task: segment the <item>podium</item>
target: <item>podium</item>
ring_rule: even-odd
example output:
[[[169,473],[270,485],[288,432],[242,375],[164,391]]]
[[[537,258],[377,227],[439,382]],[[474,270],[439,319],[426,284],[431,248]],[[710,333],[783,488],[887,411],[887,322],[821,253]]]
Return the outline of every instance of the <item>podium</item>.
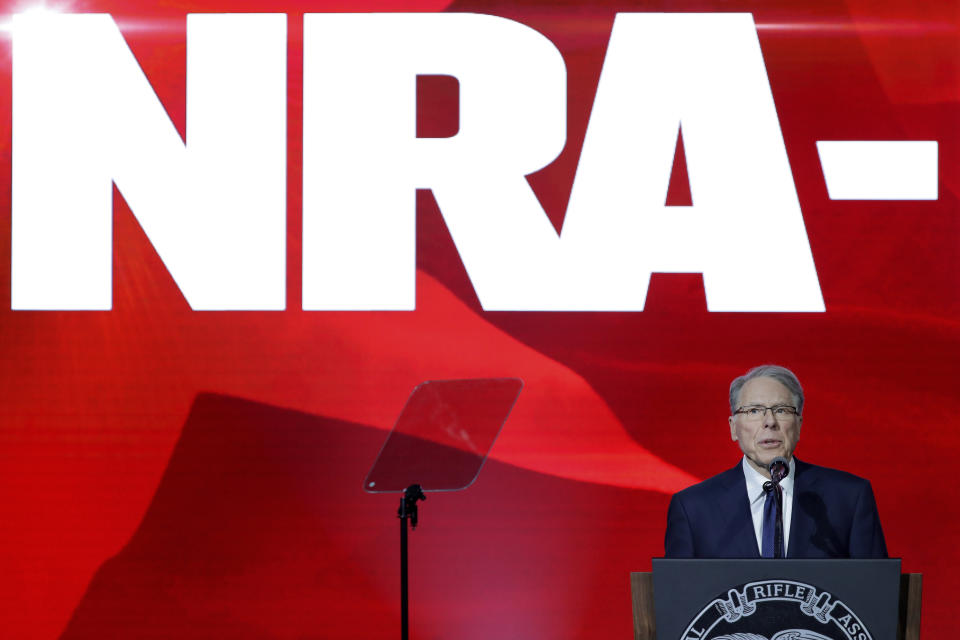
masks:
[[[653,559],[653,572],[635,572],[630,575],[635,640],[722,640],[747,638],[759,640],[919,640],[922,581],[922,574],[901,574],[899,560],[849,560],[755,559],[737,560]]]

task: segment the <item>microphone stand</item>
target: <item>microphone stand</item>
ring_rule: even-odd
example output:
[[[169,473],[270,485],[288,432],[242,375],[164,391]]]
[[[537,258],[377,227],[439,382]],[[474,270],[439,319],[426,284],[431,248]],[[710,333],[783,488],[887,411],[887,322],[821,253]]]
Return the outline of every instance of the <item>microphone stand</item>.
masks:
[[[776,508],[776,519],[774,533],[774,558],[781,558],[785,556],[785,551],[783,525],[783,494],[779,482],[774,482],[774,493]]]
[[[409,519],[411,527],[415,529],[418,523],[418,512],[417,501],[426,499],[420,485],[414,484],[406,488],[403,493],[398,510],[398,518],[400,518],[400,563],[401,585],[401,640],[409,640],[408,588],[408,535],[407,524]]]
[[[789,474],[789,467],[783,457],[777,457],[771,463],[769,468],[773,485],[776,511],[776,517],[774,531],[774,558],[785,558],[786,552],[784,541],[783,520],[783,493],[779,483]]]

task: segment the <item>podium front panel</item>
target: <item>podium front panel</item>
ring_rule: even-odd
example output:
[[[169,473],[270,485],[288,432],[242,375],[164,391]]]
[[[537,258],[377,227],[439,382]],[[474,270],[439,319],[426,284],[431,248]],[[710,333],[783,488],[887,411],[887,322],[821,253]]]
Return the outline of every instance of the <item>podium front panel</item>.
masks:
[[[900,571],[900,560],[715,559],[652,559],[657,640],[894,640],[896,636]]]

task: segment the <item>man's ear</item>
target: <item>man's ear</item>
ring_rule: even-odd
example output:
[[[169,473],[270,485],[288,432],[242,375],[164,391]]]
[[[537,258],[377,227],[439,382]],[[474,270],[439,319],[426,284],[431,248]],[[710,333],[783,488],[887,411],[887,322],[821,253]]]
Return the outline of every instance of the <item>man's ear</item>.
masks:
[[[727,419],[729,424],[731,433],[731,438],[733,441],[737,441],[737,438],[735,428],[735,416],[731,416]]]

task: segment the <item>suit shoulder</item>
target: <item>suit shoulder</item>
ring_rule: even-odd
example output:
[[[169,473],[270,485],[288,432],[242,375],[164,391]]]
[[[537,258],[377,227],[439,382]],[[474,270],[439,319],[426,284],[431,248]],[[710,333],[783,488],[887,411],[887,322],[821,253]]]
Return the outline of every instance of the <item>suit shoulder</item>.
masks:
[[[692,500],[707,498],[718,494],[728,490],[730,486],[738,481],[743,481],[742,470],[738,464],[736,467],[692,485],[674,494],[673,499],[680,501]]]
[[[836,469],[805,463],[798,462],[797,472],[798,478],[802,475],[805,481],[814,481],[827,483],[838,487],[855,488],[859,488],[870,485],[869,480],[848,472]]]

